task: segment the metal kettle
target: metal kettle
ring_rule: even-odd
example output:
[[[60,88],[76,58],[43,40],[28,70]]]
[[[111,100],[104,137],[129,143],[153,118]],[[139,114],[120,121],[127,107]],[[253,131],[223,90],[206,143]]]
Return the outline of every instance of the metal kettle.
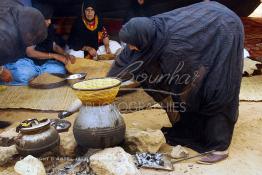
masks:
[[[46,120],[42,122],[29,127],[21,128],[19,130],[19,134],[16,140],[15,139],[17,151],[22,155],[36,155],[36,156],[47,151],[50,151],[58,147],[60,143],[60,138],[58,133],[54,127],[49,125],[51,121],[47,118]]]

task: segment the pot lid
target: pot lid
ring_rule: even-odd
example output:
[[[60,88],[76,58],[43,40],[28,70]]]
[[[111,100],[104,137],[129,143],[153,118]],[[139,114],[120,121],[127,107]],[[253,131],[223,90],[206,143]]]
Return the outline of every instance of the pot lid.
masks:
[[[17,132],[27,132],[36,131],[46,127],[50,126],[50,120],[48,119],[44,119],[40,120],[36,119],[29,119],[27,120],[26,120],[22,122],[17,126],[16,131]]]

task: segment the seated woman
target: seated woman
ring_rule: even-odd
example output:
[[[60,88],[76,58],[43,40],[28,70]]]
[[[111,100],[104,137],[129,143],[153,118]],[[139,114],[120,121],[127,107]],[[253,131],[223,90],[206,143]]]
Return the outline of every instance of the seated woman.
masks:
[[[132,0],[131,5],[127,13],[127,15],[124,20],[124,23],[128,22],[131,18],[138,17],[148,17],[152,15],[151,12],[150,7],[149,9],[150,0]]]
[[[40,43],[36,45],[30,46],[26,48],[26,53],[27,57],[19,59],[17,62],[4,65],[5,69],[9,70],[12,76],[12,82],[8,83],[0,82],[1,84],[12,85],[27,85],[30,80],[35,77],[41,74],[46,72],[48,73],[52,73],[65,74],[66,72],[64,65],[68,63],[68,61],[72,61],[74,58],[66,53],[60,46],[56,44],[54,30],[51,25],[50,27],[52,14],[52,10],[44,6],[40,6],[36,8],[38,8],[42,13],[45,18],[45,23],[48,28],[48,35],[46,39]]]
[[[82,11],[82,17],[78,18],[76,22],[73,26],[69,40],[69,47],[72,49],[70,53],[74,55],[74,51],[80,51],[79,54],[83,56],[76,55],[74,56],[80,57],[85,56],[96,57],[97,55],[106,54],[111,54],[109,53],[115,54],[117,50],[121,48],[120,44],[118,42],[109,40],[108,34],[105,28],[102,23],[102,19],[100,18],[96,9],[96,6],[95,1],[90,0],[86,0],[83,2]]]

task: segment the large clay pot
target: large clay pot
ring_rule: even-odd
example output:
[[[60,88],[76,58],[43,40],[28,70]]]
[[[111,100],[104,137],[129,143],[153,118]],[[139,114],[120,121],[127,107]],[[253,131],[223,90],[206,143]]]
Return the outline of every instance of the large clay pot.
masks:
[[[115,146],[119,144],[124,140],[125,132],[126,127],[123,119],[120,113],[116,107],[112,105],[106,105],[104,106],[83,106],[80,108],[80,112],[74,123],[73,132],[76,140],[79,145],[83,147],[94,148],[102,148],[111,147]]]
[[[34,126],[29,128],[24,128],[20,129],[20,132],[17,139],[16,140],[16,147],[18,151],[21,155],[39,155],[47,151],[50,151],[57,147],[60,143],[60,138],[58,133],[53,126],[50,126],[50,120],[47,120],[47,121]]]

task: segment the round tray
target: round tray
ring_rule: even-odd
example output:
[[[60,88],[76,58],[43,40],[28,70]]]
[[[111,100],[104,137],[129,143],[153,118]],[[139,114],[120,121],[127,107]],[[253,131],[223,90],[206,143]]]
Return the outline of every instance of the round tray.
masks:
[[[63,78],[61,81],[59,81],[52,83],[35,83],[33,82],[36,77],[29,81],[29,86],[33,88],[40,89],[48,89],[57,88],[63,86],[67,84],[67,80],[65,79],[66,75],[60,74],[51,74],[58,77]]]

